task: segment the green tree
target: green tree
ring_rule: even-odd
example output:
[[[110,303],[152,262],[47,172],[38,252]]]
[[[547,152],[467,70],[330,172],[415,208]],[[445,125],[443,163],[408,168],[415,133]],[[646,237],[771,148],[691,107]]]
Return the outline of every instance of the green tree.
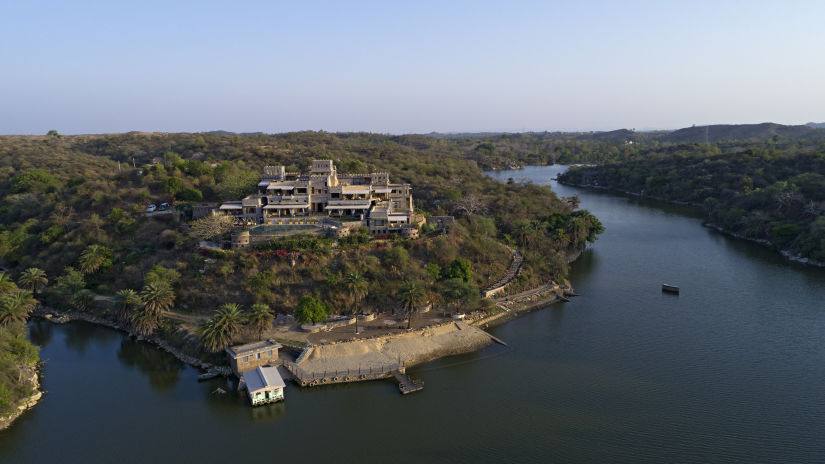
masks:
[[[60,182],[53,176],[44,170],[38,169],[31,169],[14,176],[11,181],[12,188],[12,192],[17,193],[27,192],[34,193],[43,193],[53,191],[60,187]]]
[[[474,285],[459,278],[452,278],[443,282],[442,287],[442,294],[445,302],[446,302],[457,311],[461,309],[465,310],[474,308],[478,304],[480,297],[478,288]]]
[[[184,188],[174,194],[175,199],[180,201],[191,202],[200,202],[203,200],[203,196],[202,192],[196,189],[192,188]]]
[[[180,191],[183,187],[183,182],[180,178],[174,177],[170,177],[165,179],[163,183],[163,188],[165,192],[173,195]]]
[[[86,311],[90,309],[94,302],[95,294],[91,291],[87,289],[81,289],[74,293],[72,300],[72,306],[76,309],[80,311]]]
[[[243,322],[243,317],[240,306],[234,303],[228,303],[221,306],[217,311],[214,316],[204,323],[199,331],[199,338],[203,346],[208,350],[213,352],[217,352],[226,348],[231,344],[240,327]]]
[[[64,274],[57,278],[57,287],[63,294],[72,295],[79,290],[85,287],[86,283],[83,273],[70,266],[65,268]]]
[[[33,297],[31,292],[27,290],[15,290],[0,296],[0,325],[5,326],[15,323],[21,323],[25,322],[29,315],[36,305],[37,301]]]
[[[242,282],[243,286],[259,300],[259,301],[265,299],[271,292],[273,283],[276,277],[276,275],[271,271],[267,270],[258,273],[246,279]]]
[[[393,246],[382,253],[381,260],[383,264],[397,273],[408,266],[410,258],[407,250],[401,246]]]
[[[96,244],[88,246],[81,254],[79,260],[80,270],[85,274],[92,274],[103,268],[111,265],[112,259],[112,252],[109,248]]]
[[[512,235],[522,247],[526,247],[530,246],[533,242],[535,238],[535,230],[532,226],[530,222],[526,220],[520,220],[516,223],[512,233]]]
[[[18,280],[20,286],[33,292],[34,295],[48,284],[48,280],[46,276],[46,272],[39,268],[31,267],[22,272]]]
[[[297,322],[304,324],[307,323],[317,323],[326,321],[328,317],[328,307],[321,300],[305,294],[299,301],[294,313]]]
[[[5,273],[0,273],[0,294],[5,294],[17,288],[13,280],[9,276],[9,274]]]
[[[472,282],[473,277],[470,260],[462,258],[457,258],[450,263],[450,264],[443,274],[444,277],[448,279],[460,279],[466,282]]]
[[[151,314],[155,316],[160,320],[163,312],[168,310],[173,306],[175,298],[174,292],[169,284],[162,282],[151,281],[146,283],[140,295],[145,309]]]
[[[138,307],[136,311],[132,313],[129,319],[132,326],[138,334],[145,336],[149,335],[161,325],[162,317],[144,307]]]
[[[126,321],[130,321],[132,315],[140,309],[143,303],[138,292],[132,289],[119,290],[115,295],[114,307],[116,316],[121,320]]]
[[[438,264],[434,263],[428,263],[425,267],[426,272],[430,280],[434,282],[440,279],[441,275],[441,268]]]
[[[404,281],[400,287],[397,294],[397,297],[405,311],[408,320],[407,329],[411,329],[411,321],[413,314],[417,311],[419,306],[426,298],[426,294],[421,284],[416,281]]]
[[[164,267],[160,265],[155,265],[147,274],[145,280],[145,284],[152,283],[160,285],[167,285],[173,288],[179,284],[181,276],[177,270]]]
[[[247,316],[247,322],[250,326],[252,328],[257,331],[258,339],[262,339],[263,332],[271,326],[274,319],[274,315],[271,309],[267,305],[258,303],[259,304],[253,304],[249,313]]]
[[[773,242],[779,249],[783,248],[792,242],[799,235],[800,231],[799,227],[797,225],[790,223],[775,225],[772,229]]]

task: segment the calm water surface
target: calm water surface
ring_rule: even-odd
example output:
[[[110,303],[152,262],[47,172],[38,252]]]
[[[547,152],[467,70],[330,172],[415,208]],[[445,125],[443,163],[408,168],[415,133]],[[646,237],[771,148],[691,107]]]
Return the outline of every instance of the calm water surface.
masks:
[[[825,444],[825,271],[787,263],[761,247],[727,238],[701,227],[699,218],[684,209],[654,206],[630,199],[564,187],[551,182],[562,166],[490,173],[495,178],[550,183],[560,195],[579,194],[582,205],[600,218],[608,230],[572,267],[571,280],[581,296],[493,329],[510,347],[493,346],[479,352],[419,366],[410,372],[427,383],[424,391],[404,398],[390,381],[304,390],[288,385],[285,403],[251,410],[239,394],[220,396],[209,393],[227,381],[196,382],[197,371],[150,347],[115,332],[83,323],[56,326],[42,322],[32,323],[32,339],[43,345],[42,356],[46,361],[43,401],[0,436],[0,463],[158,462],[230,462],[247,459],[356,462],[763,462],[824,462]],[[676,297],[659,292],[662,281],[680,285],[683,293]]]

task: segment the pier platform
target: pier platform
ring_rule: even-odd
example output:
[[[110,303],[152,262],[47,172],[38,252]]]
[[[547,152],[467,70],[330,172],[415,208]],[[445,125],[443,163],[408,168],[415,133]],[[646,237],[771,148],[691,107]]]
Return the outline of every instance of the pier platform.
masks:
[[[398,386],[401,393],[405,395],[411,393],[423,390],[424,387],[422,383],[416,383],[411,380],[407,375],[399,370],[394,370],[392,374],[398,382]]]

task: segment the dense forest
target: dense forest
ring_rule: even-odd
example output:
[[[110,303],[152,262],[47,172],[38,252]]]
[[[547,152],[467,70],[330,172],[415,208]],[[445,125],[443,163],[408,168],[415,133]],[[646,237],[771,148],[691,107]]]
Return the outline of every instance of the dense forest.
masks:
[[[526,261],[513,290],[529,288],[551,281],[565,281],[568,256],[594,240],[603,227],[593,215],[577,209],[576,198],[559,198],[546,186],[499,183],[483,175],[477,148],[484,142],[419,136],[388,136],[362,133],[342,134],[304,132],[274,135],[194,134],[129,134],[77,136],[0,136],[0,263],[15,280],[27,272],[41,273],[48,282],[37,296],[43,305],[92,313],[126,322],[140,333],[160,335],[174,342],[181,335],[175,314],[209,317],[198,331],[205,348],[216,351],[232,341],[240,325],[264,327],[278,314],[295,314],[306,320],[359,311],[392,311],[425,301],[454,310],[496,309],[479,299],[480,289],[506,274],[512,256],[504,244],[521,249]],[[333,159],[340,172],[388,172],[392,180],[412,183],[416,210],[425,215],[454,215],[457,223],[446,233],[425,226],[421,240],[377,239],[362,231],[340,241],[311,236],[276,241],[249,251],[217,251],[198,248],[198,224],[190,221],[191,205],[239,198],[254,190],[264,165],[285,165],[289,171],[305,171],[312,159]],[[181,215],[144,216],[148,203],[170,202]]]
[[[688,203],[704,207],[709,224],[736,235],[766,243],[789,256],[825,262],[825,140],[779,140],[772,138],[764,141],[711,144],[695,144],[692,149],[672,150],[647,149],[644,157],[624,161],[620,160],[595,166],[574,167],[559,178],[562,182],[621,191],[672,202]]]

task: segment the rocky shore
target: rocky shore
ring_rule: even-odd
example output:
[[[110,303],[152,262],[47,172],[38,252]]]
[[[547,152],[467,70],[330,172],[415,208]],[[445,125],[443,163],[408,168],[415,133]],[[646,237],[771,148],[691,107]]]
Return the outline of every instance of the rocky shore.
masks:
[[[6,429],[8,427],[18,418],[29,409],[35,406],[42,397],[43,393],[40,389],[39,376],[36,367],[30,367],[24,374],[27,378],[26,383],[30,385],[35,393],[21,400],[14,411],[9,415],[0,417],[0,430]]]

